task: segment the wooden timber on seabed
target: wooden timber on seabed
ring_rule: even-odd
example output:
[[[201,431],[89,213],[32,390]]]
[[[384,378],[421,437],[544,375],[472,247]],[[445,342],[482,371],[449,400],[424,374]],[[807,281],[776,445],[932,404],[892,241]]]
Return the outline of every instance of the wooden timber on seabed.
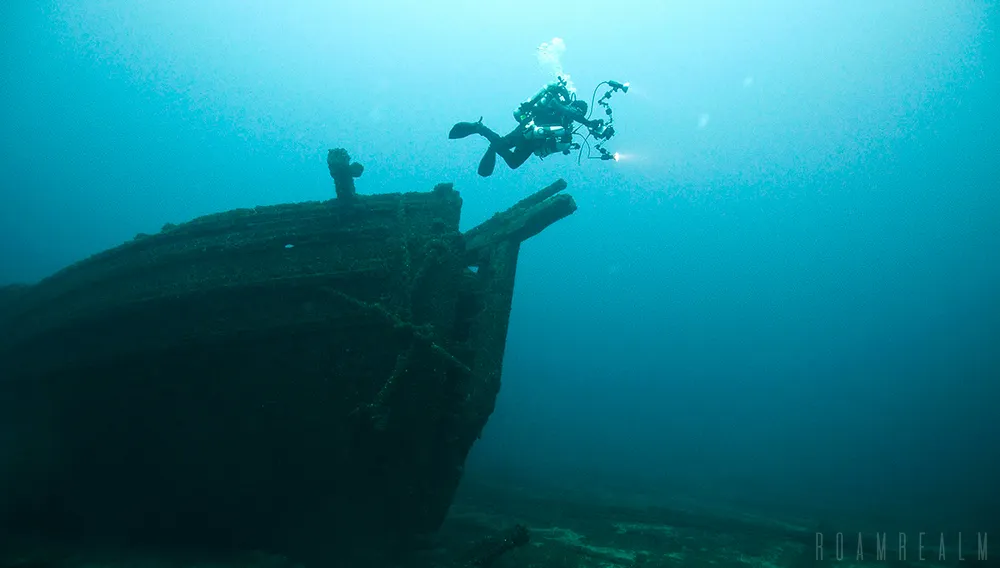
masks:
[[[48,537],[186,546],[250,547],[295,555],[400,547],[438,528],[449,507],[468,453],[492,413],[499,385],[520,243],[577,209],[562,179],[463,234],[458,230],[462,200],[448,183],[427,192],[356,195],[352,182],[362,171],[337,149],[328,161],[338,189],[338,199],[233,210],[170,226],[78,262],[35,284],[0,288],[0,505],[0,532],[30,532]]]

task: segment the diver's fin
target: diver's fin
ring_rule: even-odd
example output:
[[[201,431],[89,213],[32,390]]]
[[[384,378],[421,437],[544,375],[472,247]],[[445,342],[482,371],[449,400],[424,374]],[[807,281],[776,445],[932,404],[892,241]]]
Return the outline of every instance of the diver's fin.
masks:
[[[497,155],[496,151],[491,148],[486,151],[486,152],[480,162],[478,169],[479,176],[486,177],[491,175],[495,168]]]
[[[457,139],[466,137],[479,132],[482,127],[482,117],[476,122],[459,122],[453,126],[449,134],[449,139]]]

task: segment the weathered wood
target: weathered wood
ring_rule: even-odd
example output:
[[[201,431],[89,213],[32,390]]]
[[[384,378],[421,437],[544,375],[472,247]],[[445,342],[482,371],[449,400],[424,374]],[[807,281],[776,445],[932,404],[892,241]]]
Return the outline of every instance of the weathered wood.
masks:
[[[362,165],[356,162],[351,162],[349,154],[342,148],[338,148],[329,150],[327,160],[329,172],[335,183],[335,188],[336,194],[339,199],[353,199],[356,195],[356,191],[354,179],[359,177],[363,174],[364,168]]]
[[[559,179],[548,186],[523,199],[509,209],[526,209],[534,206],[566,189],[567,185],[567,181]]]
[[[491,233],[496,231],[509,222],[510,218],[541,203],[565,189],[568,185],[562,178],[548,186],[523,199],[504,211],[496,213],[489,219],[464,233],[466,240],[475,240],[483,234]]]
[[[22,530],[87,538],[100,534],[174,546],[223,542],[297,555],[333,549],[342,557],[355,547],[385,550],[438,527],[448,510],[468,453],[492,413],[499,388],[520,243],[577,208],[562,179],[463,235],[458,230],[462,198],[446,183],[427,193],[353,195],[344,154],[336,157],[342,199],[228,211],[172,225],[76,263],[34,285],[0,288],[0,433],[0,488],[0,532]],[[470,254],[480,270],[468,270]]]
[[[485,251],[494,247],[505,241],[520,243],[536,235],[555,222],[571,214],[578,208],[571,195],[560,195],[542,202],[526,210],[514,212],[507,217],[502,224],[496,224],[491,232],[482,232],[470,239],[467,238],[466,259],[469,264],[477,264]]]
[[[512,241],[520,243],[536,235],[553,223],[573,213],[578,208],[570,195],[555,195],[566,187],[566,181],[560,180],[524,199],[505,211],[495,215],[490,219],[464,233],[466,244],[466,261],[475,265],[486,249],[493,247],[503,241]]]

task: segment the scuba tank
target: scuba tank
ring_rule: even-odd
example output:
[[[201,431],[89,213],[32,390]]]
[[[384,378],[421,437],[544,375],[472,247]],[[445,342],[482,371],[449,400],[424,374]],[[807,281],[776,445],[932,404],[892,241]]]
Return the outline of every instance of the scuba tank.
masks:
[[[532,118],[534,110],[543,99],[551,93],[568,94],[567,81],[560,76],[556,80],[545,85],[531,98],[523,102],[514,110],[513,115],[514,119],[520,124],[524,124]]]

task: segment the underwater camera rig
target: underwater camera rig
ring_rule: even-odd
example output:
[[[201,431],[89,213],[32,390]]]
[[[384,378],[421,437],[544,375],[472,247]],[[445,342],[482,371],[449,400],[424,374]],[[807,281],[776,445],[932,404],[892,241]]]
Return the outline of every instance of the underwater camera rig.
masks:
[[[594,99],[599,88],[603,85],[608,85],[608,89],[597,102],[597,105],[602,107],[607,117],[606,121],[601,119],[596,126],[587,127],[588,133],[583,142],[588,145],[588,159],[613,160],[618,160],[619,154],[610,152],[604,146],[616,133],[613,124],[614,120],[613,111],[609,102],[612,95],[619,90],[624,93],[628,92],[629,82],[622,83],[612,80],[608,80],[600,83],[595,87],[590,107],[590,113],[594,111]],[[592,148],[598,152],[597,156],[592,155],[588,140],[592,136],[597,142]],[[577,161],[579,162],[582,157],[582,147]]]
[[[606,149],[605,145],[615,134],[613,111],[609,101],[616,91],[628,92],[629,84],[607,79],[598,84],[594,90],[587,118],[588,122],[593,111],[597,92],[603,84],[609,88],[595,104],[603,108],[607,119],[601,119],[591,126],[581,125],[571,132],[563,132],[561,127],[534,129],[546,131],[535,134],[540,137],[550,137],[559,139],[553,146],[540,153],[536,152],[540,157],[557,152],[568,154],[573,150],[580,150],[577,163],[581,162],[584,144],[588,150],[588,159],[617,160],[619,155]],[[534,96],[520,104],[513,114],[516,121],[523,126],[532,127],[535,109],[547,97],[552,96],[567,104],[575,100],[577,95],[569,90],[566,79],[559,75],[556,80],[540,89]],[[578,135],[583,137],[582,143],[573,142],[572,138]],[[592,147],[589,141],[592,138],[597,141]],[[586,129],[586,136],[581,133],[581,129]],[[598,155],[591,155],[596,151]]]

